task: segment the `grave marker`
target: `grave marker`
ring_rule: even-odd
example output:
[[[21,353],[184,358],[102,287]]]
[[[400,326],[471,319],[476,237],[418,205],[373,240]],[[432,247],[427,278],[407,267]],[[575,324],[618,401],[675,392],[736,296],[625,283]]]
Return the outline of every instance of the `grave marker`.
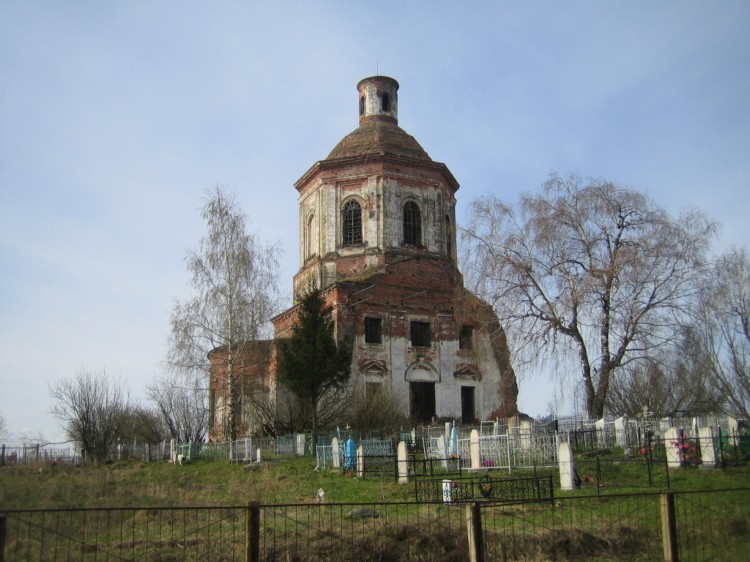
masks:
[[[399,441],[397,448],[397,457],[398,479],[399,484],[404,484],[408,483],[408,465],[407,446],[404,441]]]
[[[701,457],[701,466],[707,468],[712,468],[716,467],[716,453],[714,443],[714,436],[713,427],[700,427],[698,430],[698,436],[700,445]]]
[[[677,428],[671,427],[664,434],[665,445],[668,468],[679,468],[682,466],[680,450],[677,445],[680,440],[680,434]]]
[[[575,468],[572,450],[567,442],[561,442],[559,446],[558,456],[559,460],[559,465],[561,488],[564,491],[570,491],[575,489]]]
[[[339,441],[338,437],[333,437],[331,442],[332,452],[332,464],[333,468],[340,468],[340,460]]]
[[[477,430],[473,429],[470,434],[470,451],[471,469],[479,469],[481,466],[481,460],[480,447],[479,434]]]

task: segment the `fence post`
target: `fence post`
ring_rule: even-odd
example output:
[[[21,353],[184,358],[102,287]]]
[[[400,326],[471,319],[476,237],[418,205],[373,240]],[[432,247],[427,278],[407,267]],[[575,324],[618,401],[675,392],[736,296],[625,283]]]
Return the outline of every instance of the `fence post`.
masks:
[[[479,502],[474,502],[466,505],[466,523],[468,536],[469,556],[470,562],[484,562],[484,546],[482,534],[481,517],[481,511]]]
[[[249,501],[245,513],[245,562],[259,562],[260,558],[259,538],[260,534],[260,504],[256,501]]]
[[[0,515],[0,562],[4,562],[5,535],[6,535],[6,515]]]
[[[674,496],[672,492],[668,492],[660,494],[660,500],[663,546],[663,553],[665,562],[678,562],[679,559],[678,554],[677,531],[675,513]]]

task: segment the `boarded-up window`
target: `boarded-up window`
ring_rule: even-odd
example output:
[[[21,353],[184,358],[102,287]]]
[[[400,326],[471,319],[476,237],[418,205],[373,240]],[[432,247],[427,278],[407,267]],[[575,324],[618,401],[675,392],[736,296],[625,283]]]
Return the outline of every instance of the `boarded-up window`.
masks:
[[[426,322],[412,321],[410,326],[411,338],[411,343],[413,347],[429,347],[431,343],[430,323]]]
[[[463,325],[460,330],[459,341],[459,349],[473,349],[473,327],[468,325]]]
[[[382,325],[381,318],[373,317],[365,317],[365,343],[374,344],[382,344]]]

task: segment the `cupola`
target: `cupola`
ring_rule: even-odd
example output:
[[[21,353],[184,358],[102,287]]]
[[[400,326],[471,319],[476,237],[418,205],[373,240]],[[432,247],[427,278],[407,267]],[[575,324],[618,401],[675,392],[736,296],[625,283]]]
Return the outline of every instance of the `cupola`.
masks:
[[[398,125],[398,98],[397,94],[399,85],[395,79],[383,76],[373,76],[361,80],[357,86],[359,94],[359,119],[361,124],[370,119],[388,120]]]

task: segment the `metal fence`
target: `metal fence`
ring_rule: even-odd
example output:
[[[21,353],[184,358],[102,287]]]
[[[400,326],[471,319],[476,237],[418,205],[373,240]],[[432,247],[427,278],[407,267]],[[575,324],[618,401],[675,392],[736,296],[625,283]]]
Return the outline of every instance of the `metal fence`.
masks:
[[[553,503],[499,503],[492,501],[469,502],[262,505],[254,503],[243,506],[171,508],[77,509],[0,511],[0,558],[6,561],[77,560],[189,560],[222,561],[333,560],[365,562],[379,560],[427,560],[439,562],[469,559],[469,550],[487,560],[644,560],[723,561],[746,560],[750,542],[750,488],[693,492],[555,497]]]

